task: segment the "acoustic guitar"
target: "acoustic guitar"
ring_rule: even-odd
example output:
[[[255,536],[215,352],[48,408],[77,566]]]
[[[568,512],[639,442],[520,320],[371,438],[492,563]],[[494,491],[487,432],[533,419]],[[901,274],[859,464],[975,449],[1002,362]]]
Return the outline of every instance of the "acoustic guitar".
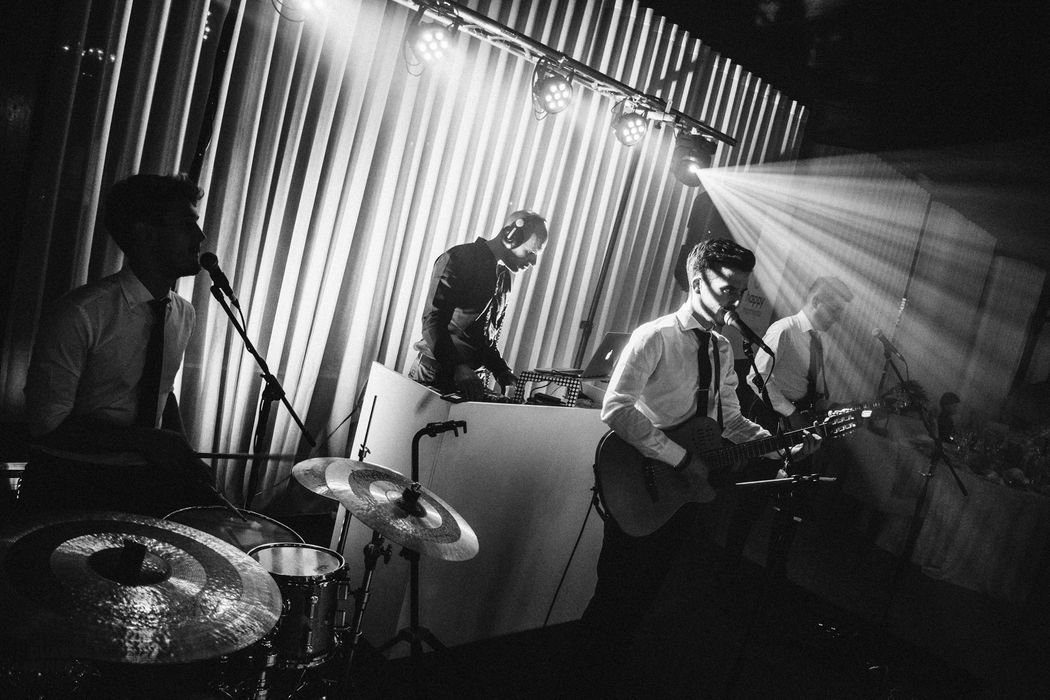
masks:
[[[708,488],[703,476],[690,466],[676,472],[672,465],[645,457],[611,430],[599,442],[594,468],[597,488],[606,511],[626,534],[636,536],[649,535],[664,524],[685,504],[699,501],[700,490]],[[722,480],[736,468],[766,453],[787,449],[804,441],[806,432],[814,433],[825,439],[841,437],[857,430],[859,419],[870,414],[870,409],[865,407],[850,407],[832,411],[808,427],[765,438],[733,445],[723,442],[718,422],[705,416],[695,416],[682,424],[664,432],[669,438],[700,458],[708,468],[709,477],[717,476]]]

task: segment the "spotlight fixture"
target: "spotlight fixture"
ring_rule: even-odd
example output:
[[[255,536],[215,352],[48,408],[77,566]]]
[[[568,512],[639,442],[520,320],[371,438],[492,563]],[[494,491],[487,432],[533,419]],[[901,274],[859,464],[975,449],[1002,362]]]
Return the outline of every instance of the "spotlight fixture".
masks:
[[[621,101],[614,109],[616,115],[613,120],[612,125],[616,138],[625,146],[634,146],[645,136],[648,122],[643,114],[633,111],[625,101]]]
[[[567,76],[555,68],[555,64],[545,59],[538,62],[533,73],[532,97],[538,111],[553,114],[563,111],[571,102],[573,91],[571,83],[572,75],[571,71]]]
[[[711,166],[715,154],[716,144],[706,138],[685,132],[679,135],[673,154],[672,173],[681,183],[689,187],[695,187],[700,185],[700,171]]]
[[[408,44],[416,58],[423,64],[432,65],[438,63],[444,56],[450,44],[450,31],[440,24],[432,22],[425,22],[419,21],[412,27],[407,38]]]

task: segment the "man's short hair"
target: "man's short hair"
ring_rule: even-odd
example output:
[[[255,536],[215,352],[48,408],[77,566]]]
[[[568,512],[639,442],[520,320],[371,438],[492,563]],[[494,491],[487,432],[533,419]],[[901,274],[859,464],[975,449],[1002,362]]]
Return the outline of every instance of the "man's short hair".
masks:
[[[534,234],[540,234],[545,241],[548,235],[545,218],[533,211],[522,209],[512,212],[506,219],[501,234],[506,237],[514,248],[527,242]]]
[[[753,252],[728,239],[710,239],[698,243],[689,254],[686,267],[688,276],[691,281],[701,274],[704,270],[723,267],[742,272],[752,272],[756,263],[755,257]]]
[[[954,392],[949,391],[942,394],[939,400],[940,407],[943,409],[952,404],[959,404],[961,401],[960,397]]]
[[[820,301],[848,303],[852,301],[854,295],[840,278],[833,276],[822,276],[813,281],[808,290],[806,296],[807,303],[814,304]]]
[[[184,174],[170,175],[136,174],[114,184],[106,197],[103,221],[107,229],[120,248],[126,252],[135,234],[135,226],[140,223],[157,223],[167,212],[184,205],[194,208],[203,196],[203,192],[194,181]]]

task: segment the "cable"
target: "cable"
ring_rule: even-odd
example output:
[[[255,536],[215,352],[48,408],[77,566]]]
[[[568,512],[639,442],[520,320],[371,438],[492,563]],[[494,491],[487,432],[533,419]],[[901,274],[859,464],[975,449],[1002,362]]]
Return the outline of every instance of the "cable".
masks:
[[[546,628],[557,600],[558,596],[566,577],[585,530],[591,511],[595,508],[597,497],[596,487],[592,487],[592,495],[582,524],[580,530],[553,596],[552,600],[545,617],[542,627]]]

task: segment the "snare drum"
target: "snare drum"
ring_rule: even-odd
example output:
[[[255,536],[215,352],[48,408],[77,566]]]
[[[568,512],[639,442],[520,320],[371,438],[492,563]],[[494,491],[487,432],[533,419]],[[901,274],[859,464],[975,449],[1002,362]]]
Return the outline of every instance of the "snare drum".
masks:
[[[247,510],[239,510],[246,520],[240,519],[224,506],[201,506],[184,508],[168,514],[165,519],[199,529],[220,539],[246,552],[267,543],[304,543],[303,538],[290,528],[275,520],[259,513]]]
[[[247,553],[256,560],[274,577],[282,594],[284,605],[274,633],[273,644],[279,656],[281,667],[304,668],[314,666],[327,660],[336,649],[335,618],[341,590],[348,586],[344,558],[334,551],[310,544],[290,543],[274,543],[258,546]]]

